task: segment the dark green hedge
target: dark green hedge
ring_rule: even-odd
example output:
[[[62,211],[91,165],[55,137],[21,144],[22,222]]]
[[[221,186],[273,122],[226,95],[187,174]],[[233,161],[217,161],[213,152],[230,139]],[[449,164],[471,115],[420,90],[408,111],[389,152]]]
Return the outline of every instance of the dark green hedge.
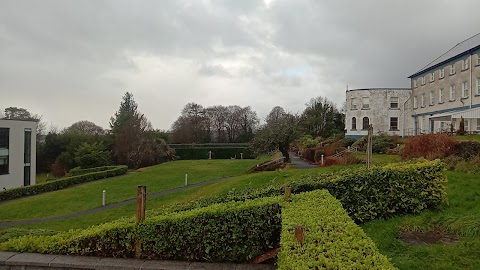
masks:
[[[278,270],[325,269],[395,269],[386,257],[380,253],[373,241],[350,219],[340,202],[333,197],[324,189],[292,196],[292,202],[282,204],[282,215],[281,250],[278,256]],[[305,228],[304,244],[300,245],[294,241],[294,228],[299,225]]]
[[[297,193],[321,189],[326,189],[343,204],[351,218],[358,222],[364,222],[378,218],[387,218],[398,214],[411,213],[418,213],[427,208],[434,208],[447,200],[445,183],[447,177],[443,174],[444,164],[438,160],[431,161],[423,160],[414,162],[402,163],[380,167],[374,167],[369,170],[365,168],[350,169],[339,172],[306,176],[284,183],[274,184],[261,189],[254,189],[232,190],[229,194],[202,199],[187,205],[180,205],[164,211],[173,211],[177,209],[185,209],[217,203],[232,201],[239,201],[256,198],[281,195],[286,187],[291,187],[293,193]]]
[[[81,169],[81,167],[77,167],[70,170],[66,175],[67,176],[74,176],[81,175],[94,172],[104,171],[116,168],[118,166],[101,166],[99,167],[89,168],[85,169]]]
[[[142,258],[199,261],[222,261],[245,262],[278,245],[280,240],[281,222],[280,214],[281,210],[280,205],[281,197],[273,197],[241,202],[234,202],[213,205],[188,211],[147,218],[143,223],[138,224],[132,219],[123,219],[82,230],[73,230],[51,236],[23,237],[13,239],[0,245],[0,250],[7,251],[36,252],[40,253],[85,255],[117,257],[133,257],[135,253],[135,241],[140,240],[142,244]]]
[[[74,185],[88,182],[104,178],[106,178],[124,174],[127,172],[128,168],[122,165],[113,167],[104,171],[87,173],[81,175],[61,178],[51,181],[45,183],[22,187],[11,189],[4,191],[0,191],[0,201],[10,200],[11,199],[34,195],[42,193],[47,192],[58,190]]]
[[[255,157],[253,153],[249,148],[241,147],[217,147],[219,148],[211,147],[204,147],[200,148],[181,148],[175,149],[175,153],[180,159],[184,160],[188,160],[209,159],[209,151],[212,151],[212,159],[228,159],[233,158],[240,159],[241,157],[240,153],[243,153],[243,159],[254,159]]]

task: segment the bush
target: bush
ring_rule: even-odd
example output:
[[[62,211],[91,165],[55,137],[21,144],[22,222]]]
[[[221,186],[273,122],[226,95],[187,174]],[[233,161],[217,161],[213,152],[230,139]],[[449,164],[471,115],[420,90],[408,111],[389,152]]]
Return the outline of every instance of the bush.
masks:
[[[53,235],[59,232],[50,230],[38,229],[34,229],[14,228],[9,228],[4,230],[0,231],[0,243],[6,242],[12,239],[27,235],[30,236],[52,235]]]
[[[447,178],[442,173],[444,169],[443,163],[438,160],[433,161],[421,160],[388,165],[381,167],[374,167],[369,170],[365,168],[350,169],[339,172],[306,176],[284,183],[270,185],[262,189],[255,189],[231,190],[228,194],[204,199],[185,205],[179,205],[164,211],[184,210],[211,204],[232,201],[242,201],[262,197],[275,196],[283,194],[286,187],[291,187],[293,193],[297,193],[321,189],[326,189],[343,204],[345,209],[354,221],[363,222],[378,218],[387,218],[398,214],[413,213],[418,213],[427,208],[434,208],[447,201],[445,183]]]
[[[442,160],[446,165],[446,169],[449,170],[455,170],[456,165],[463,160],[462,158],[456,155],[450,155]]]
[[[472,174],[480,174],[480,156],[477,156],[468,161],[462,160],[458,162],[455,166],[455,171]]]
[[[127,173],[127,166],[114,166],[104,171],[94,172],[84,174],[76,176],[66,177],[57,179],[53,181],[49,181],[45,183],[22,187],[11,189],[4,191],[0,191],[0,201],[10,200],[11,199],[34,195],[42,193],[47,192],[58,190],[74,185],[88,182],[100,179],[105,178],[111,177]]]
[[[444,158],[453,153],[453,149],[456,142],[447,135],[445,134],[425,134],[412,137],[408,140],[403,149],[400,155],[404,158],[417,158],[422,157],[433,160],[433,159]]]
[[[133,220],[123,219],[82,230],[73,230],[52,236],[30,237],[23,237],[15,239],[0,245],[0,250],[43,253],[117,257],[133,257],[135,253],[135,240],[142,242],[141,258],[198,261],[222,261],[243,262],[251,259],[278,245],[280,239],[281,221],[280,215],[281,211],[280,204],[281,197],[273,197],[241,202],[234,202],[213,205],[188,211],[147,218],[143,223],[137,223]]]
[[[241,153],[243,153],[243,159],[254,159],[255,156],[251,149],[246,147],[202,147],[200,148],[176,148],[175,150],[178,157],[183,160],[188,160],[209,159],[209,151],[213,152],[212,153],[212,159],[228,159],[232,158],[241,159]]]
[[[375,153],[385,153],[390,149],[396,147],[396,146],[398,142],[398,136],[392,136],[382,133],[378,135],[374,135],[372,138],[372,152]],[[367,145],[367,136],[363,137],[352,144],[353,147],[358,147],[361,149],[366,149]]]
[[[480,142],[472,141],[461,141],[463,142],[458,142],[454,145],[452,150],[453,154],[460,157],[465,160],[469,160],[475,157],[480,155]]]
[[[374,243],[349,217],[339,201],[334,198],[325,190],[318,190],[293,196],[291,203],[285,203],[282,208],[282,215],[281,250],[278,256],[278,269],[391,269],[395,269],[385,256],[380,253]],[[303,226],[306,231],[303,245],[295,244],[293,234],[294,228],[299,225]]]
[[[110,151],[107,151],[105,147],[102,142],[95,142],[91,144],[87,143],[84,143],[76,149],[74,161],[75,160],[76,165],[85,168],[91,168],[95,167],[111,165],[113,163]]]
[[[343,147],[347,148],[348,146],[352,146],[356,141],[355,139],[349,138],[344,138],[340,140],[339,143],[340,146]]]

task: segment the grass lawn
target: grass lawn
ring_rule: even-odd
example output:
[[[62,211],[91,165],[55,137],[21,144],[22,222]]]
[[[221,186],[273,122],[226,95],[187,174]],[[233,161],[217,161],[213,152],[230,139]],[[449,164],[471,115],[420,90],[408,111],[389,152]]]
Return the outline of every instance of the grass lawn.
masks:
[[[478,135],[468,135],[456,136],[452,136],[452,138],[458,141],[475,141],[480,142],[480,135],[476,134]]]
[[[236,160],[210,160],[178,161],[166,163],[142,169],[138,172],[112,178],[84,184],[74,187],[11,201],[0,204],[0,221],[6,221],[55,216],[90,209],[101,206],[102,191],[106,189],[107,199],[107,204],[135,198],[137,190],[137,185],[147,185],[148,194],[183,186],[185,174],[188,174],[188,179],[191,184],[222,177],[242,175],[260,160]]]
[[[440,210],[434,211],[426,211],[421,214],[402,216],[386,220],[372,221],[362,225],[364,230],[376,243],[382,253],[390,258],[395,265],[401,269],[480,269],[480,181],[479,176],[453,172],[447,172],[448,179],[447,190],[449,205]],[[399,237],[401,229],[427,230],[434,226],[439,226],[460,236],[460,240],[453,244],[437,244],[429,246],[413,246],[405,244]]]
[[[147,210],[160,207],[164,205],[193,201],[202,197],[207,197],[225,193],[234,188],[239,189],[247,187],[255,188],[267,185],[271,183],[285,181],[296,178],[306,174],[313,174],[321,172],[328,172],[347,168],[347,166],[333,166],[329,167],[308,169],[290,169],[279,171],[252,173],[239,176],[223,181],[214,183],[204,186],[186,190],[148,200],[147,203]],[[56,230],[67,230],[77,228],[84,228],[116,219],[124,217],[131,217],[135,215],[135,210],[136,206],[133,204],[105,211],[76,218],[72,218],[59,221],[47,222],[29,225],[18,226],[22,228],[32,228]]]

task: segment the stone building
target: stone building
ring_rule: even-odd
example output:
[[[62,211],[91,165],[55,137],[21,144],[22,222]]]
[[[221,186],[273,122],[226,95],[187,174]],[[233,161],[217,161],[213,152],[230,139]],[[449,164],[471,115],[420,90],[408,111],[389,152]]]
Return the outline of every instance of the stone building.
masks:
[[[408,136],[413,134],[411,113],[412,109],[411,92],[411,88],[371,88],[369,89],[357,89],[347,90],[346,95],[346,106],[345,119],[346,137],[357,139],[367,135],[369,123],[373,125],[373,134],[384,133],[392,135]]]
[[[36,134],[37,122],[30,121],[10,120],[0,120],[0,190],[2,190],[35,184],[36,182]]]
[[[411,79],[413,110],[412,116],[414,120],[414,134],[443,132],[451,130],[458,130],[460,119],[464,117],[465,130],[472,133],[480,131],[480,33],[458,44],[448,51],[420,70],[409,77]]]

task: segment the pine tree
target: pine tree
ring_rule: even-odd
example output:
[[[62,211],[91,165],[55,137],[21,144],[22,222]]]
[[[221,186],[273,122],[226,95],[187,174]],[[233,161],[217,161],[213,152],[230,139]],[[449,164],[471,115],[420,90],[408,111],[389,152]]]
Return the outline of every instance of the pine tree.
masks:
[[[115,113],[114,117],[111,117],[110,122],[110,126],[113,133],[116,133],[120,127],[124,125],[130,120],[137,114],[137,106],[138,106],[133,97],[133,94],[126,92],[122,99],[119,110]]]

